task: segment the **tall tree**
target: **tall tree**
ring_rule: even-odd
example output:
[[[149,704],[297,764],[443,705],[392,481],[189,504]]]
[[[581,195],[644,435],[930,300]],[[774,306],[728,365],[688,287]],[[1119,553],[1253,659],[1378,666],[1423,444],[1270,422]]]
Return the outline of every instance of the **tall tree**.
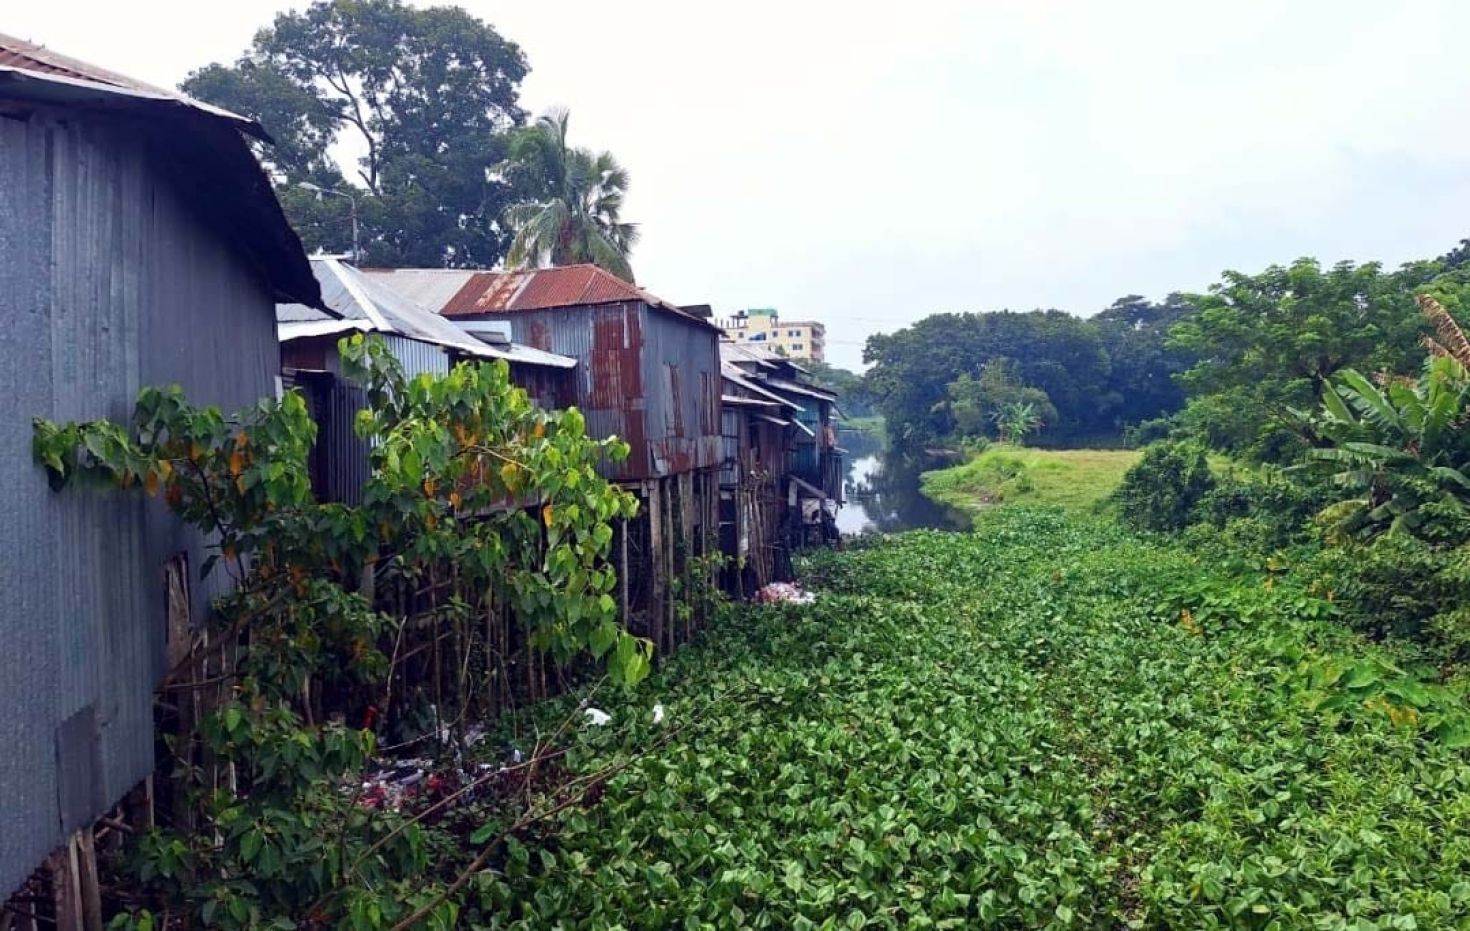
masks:
[[[629,175],[607,151],[597,153],[567,145],[568,111],[553,111],[513,136],[505,174],[519,190],[530,191],[528,198],[507,208],[505,218],[515,235],[505,259],[509,267],[557,266],[581,263],[593,263],[631,282],[633,278],[628,256],[639,235],[635,224],[623,222],[620,215],[629,182]]]
[[[1185,395],[1175,376],[1190,367],[1194,360],[1186,350],[1166,345],[1170,328],[1195,313],[1195,305],[1182,294],[1171,294],[1161,303],[1151,302],[1137,295],[1122,297],[1090,319],[1096,326],[1111,364],[1106,389],[1113,412],[1113,429],[1120,431],[1125,427],[1173,413],[1183,406]]]
[[[373,264],[491,266],[503,256],[511,237],[500,219],[513,194],[510,186],[495,170],[509,152],[510,131],[525,119],[518,105],[518,88],[528,69],[521,49],[457,6],[416,9],[399,0],[319,0],[304,11],[283,13],[257,34],[247,52],[233,65],[211,64],[193,73],[182,87],[189,94],[258,119],[278,142],[261,153],[279,186],[286,211],[308,247],[344,252],[351,244],[349,200],[301,188],[302,181],[356,196],[366,261]],[[345,168],[332,156],[343,150],[354,156]]]
[[[1413,294],[1438,268],[1437,263],[1420,263],[1387,273],[1376,263],[1340,263],[1326,270],[1314,259],[1301,259],[1289,266],[1271,266],[1256,276],[1230,271],[1206,294],[1196,298],[1200,311],[1172,329],[1169,346],[1194,354],[1198,361],[1179,377],[1192,397],[1187,417],[1212,444],[1271,460],[1283,454],[1296,420],[1291,411],[1316,407],[1331,377],[1349,366],[1364,371],[1409,372],[1419,361],[1417,342],[1426,325],[1414,305]]]

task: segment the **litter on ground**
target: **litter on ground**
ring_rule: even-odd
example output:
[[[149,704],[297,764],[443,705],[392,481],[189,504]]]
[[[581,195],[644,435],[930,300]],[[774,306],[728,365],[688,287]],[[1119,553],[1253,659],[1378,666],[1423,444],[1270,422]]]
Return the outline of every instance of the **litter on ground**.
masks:
[[[817,599],[814,593],[804,591],[798,584],[786,582],[773,582],[758,590],[755,597],[756,603],[767,604],[781,603],[810,604]]]

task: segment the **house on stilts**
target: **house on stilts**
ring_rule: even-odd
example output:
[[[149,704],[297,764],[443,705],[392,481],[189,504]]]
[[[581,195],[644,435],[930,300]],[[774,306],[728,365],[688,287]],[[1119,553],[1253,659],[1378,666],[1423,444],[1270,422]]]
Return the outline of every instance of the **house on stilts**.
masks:
[[[708,320],[708,309],[675,305],[590,264],[512,272],[430,269],[364,269],[368,278],[430,309],[463,328],[508,323],[515,342],[577,360],[570,400],[584,414],[589,434],[599,438],[618,436],[632,449],[626,461],[602,463],[603,475],[639,496],[639,516],[621,528],[614,547],[620,570],[622,607],[631,627],[664,651],[686,637],[698,619],[679,616],[675,586],[706,575],[718,550],[718,505],[721,456],[719,330]]]

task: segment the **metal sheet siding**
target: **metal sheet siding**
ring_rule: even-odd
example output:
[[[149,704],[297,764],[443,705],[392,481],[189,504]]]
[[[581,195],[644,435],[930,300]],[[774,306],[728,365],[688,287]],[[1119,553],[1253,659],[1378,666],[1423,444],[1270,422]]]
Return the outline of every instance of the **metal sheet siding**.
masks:
[[[645,307],[643,369],[645,381],[658,385],[667,385],[668,390],[650,393],[647,402],[647,416],[651,429],[661,430],[659,437],[650,432],[650,445],[654,447],[656,463],[660,459],[667,463],[667,471],[660,474],[712,468],[720,464],[719,396],[720,374],[717,333],[676,315],[650,311]]]
[[[423,373],[438,375],[447,375],[451,367],[449,357],[442,347],[392,334],[381,334],[391,354],[400,362],[406,375],[410,378]]]
[[[514,340],[577,359],[572,400],[586,417],[589,433],[595,437],[620,436],[633,448],[627,461],[617,465],[607,464],[602,473],[618,481],[634,481],[719,466],[721,459],[718,409],[720,376],[716,331],[675,314],[651,311],[642,301],[592,306],[519,311],[493,317],[510,322]]]
[[[150,168],[138,143],[100,122],[58,122],[38,116],[26,122],[0,119],[0,350],[9,361],[0,379],[9,402],[0,421],[0,451],[15,473],[0,493],[0,565],[4,565],[3,606],[0,613],[0,782],[6,794],[0,809],[0,896],[13,889],[63,837],[63,831],[98,815],[153,768],[152,690],[164,671],[165,629],[164,564],[182,551],[195,575],[204,558],[201,540],[174,521],[157,502],[104,490],[50,491],[30,452],[31,419],[126,418],[141,385],[178,383],[194,401],[234,410],[273,392],[278,362],[272,297],[265,283],[195,219],[190,207]],[[224,578],[202,583],[195,577],[190,587],[196,620],[225,585]]]

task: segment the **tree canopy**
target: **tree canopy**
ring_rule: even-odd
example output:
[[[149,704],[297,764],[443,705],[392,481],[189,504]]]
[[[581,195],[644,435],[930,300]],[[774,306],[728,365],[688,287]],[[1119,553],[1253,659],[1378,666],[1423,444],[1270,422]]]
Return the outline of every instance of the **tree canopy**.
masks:
[[[351,246],[350,206],[346,199],[302,189],[303,182],[356,195],[366,262],[383,265],[489,266],[501,259],[511,239],[501,217],[518,194],[495,170],[510,153],[510,132],[524,120],[517,93],[528,66],[520,48],[457,6],[416,9],[399,0],[319,0],[300,12],[284,12],[256,35],[249,49],[234,64],[211,64],[192,73],[182,88],[193,96],[258,119],[277,141],[260,152],[279,187],[284,208],[309,249],[343,252]],[[345,173],[334,158],[334,150],[352,153],[352,165]]]
[[[1316,260],[1303,258],[1287,266],[1272,266],[1255,275],[1228,270],[1207,294],[1195,298],[1199,311],[1173,328],[1168,346],[1194,355],[1197,361],[1178,378],[1191,397],[1187,421],[1214,446],[1270,459],[1286,437],[1296,409],[1316,406],[1333,375],[1351,366],[1368,372],[1411,372],[1422,356],[1416,345],[1426,326],[1413,301],[1415,289],[1427,284],[1439,267],[1436,263],[1413,264],[1389,273],[1376,263],[1340,263],[1325,270]]]
[[[895,448],[910,453],[947,440],[956,430],[949,386],[963,375],[978,380],[985,365],[1000,358],[1015,360],[1013,376],[1018,384],[1042,391],[1057,415],[1042,436],[1048,442],[1066,442],[1115,431],[1113,415],[1118,403],[1107,391],[1111,367],[1098,324],[1057,310],[934,315],[893,333],[871,336],[863,354],[872,367],[865,377],[889,426],[890,438]]]

